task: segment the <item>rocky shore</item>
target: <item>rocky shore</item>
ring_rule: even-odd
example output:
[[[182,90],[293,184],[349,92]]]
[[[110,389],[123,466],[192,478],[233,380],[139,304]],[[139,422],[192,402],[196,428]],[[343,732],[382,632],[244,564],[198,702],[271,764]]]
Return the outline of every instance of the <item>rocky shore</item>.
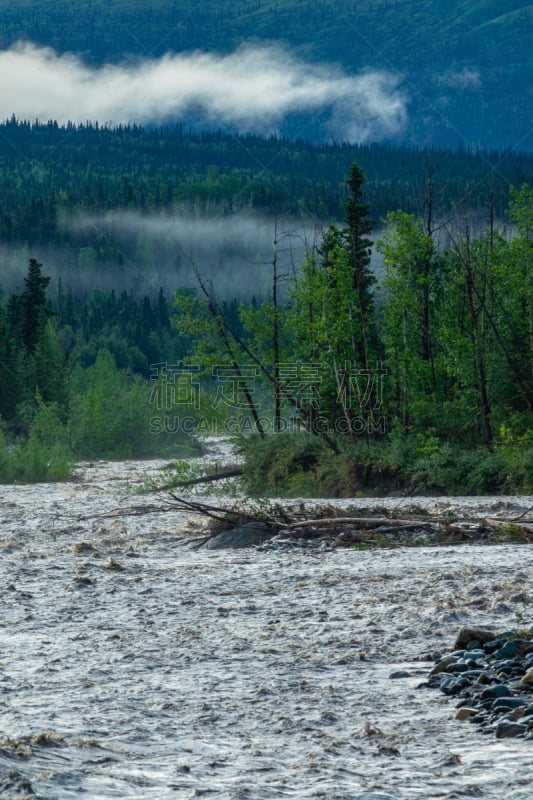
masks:
[[[521,738],[533,741],[533,629],[504,631],[500,633],[482,629],[462,628],[458,635],[453,652],[443,656],[439,653],[435,654],[436,663],[431,672],[428,680],[421,687],[439,688],[445,695],[460,697],[454,719],[477,724],[483,734],[494,735],[498,738]]]

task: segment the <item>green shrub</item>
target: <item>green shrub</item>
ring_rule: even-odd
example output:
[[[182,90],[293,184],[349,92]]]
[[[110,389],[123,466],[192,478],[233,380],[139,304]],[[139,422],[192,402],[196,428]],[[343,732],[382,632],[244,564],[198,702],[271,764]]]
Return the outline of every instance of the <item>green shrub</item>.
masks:
[[[439,445],[437,450],[429,455],[420,455],[406,472],[406,477],[416,491],[421,493],[444,492],[455,495],[488,494],[501,492],[505,482],[506,458],[504,454],[497,451],[491,452],[481,446],[473,449],[462,450],[448,443]]]
[[[244,458],[244,483],[246,491],[254,496],[268,495],[312,497],[353,497],[368,491],[382,493],[398,487],[397,469],[384,443],[368,443],[363,439],[355,444],[348,444],[342,440],[338,442],[339,452],[335,452],[321,439],[306,433],[272,435],[263,439],[256,435],[240,441],[238,447]]]
[[[58,408],[51,405],[46,405],[39,401],[40,406],[31,426],[28,438],[19,439],[11,445],[7,444],[4,434],[0,431],[0,481],[4,483],[26,483],[65,480],[71,477],[74,463],[73,454],[68,444],[66,431],[60,421]]]
[[[364,495],[381,495],[400,490],[423,494],[442,493],[457,495],[469,495],[530,492],[533,487],[533,451],[530,447],[496,448],[492,452],[483,447],[466,448],[440,441],[431,430],[426,436],[407,434],[396,431],[385,440],[347,442],[344,438],[337,441],[339,452],[335,452],[320,439],[304,433],[274,435],[262,440],[256,435],[240,442],[239,447],[244,457],[244,482],[246,491],[254,496],[353,497]]]
[[[316,468],[326,446],[319,438],[305,433],[275,434],[262,439],[257,433],[237,441],[236,447],[244,457],[245,467],[243,479],[246,491],[253,496],[266,496],[276,494],[280,496],[300,495],[311,496],[316,493]]]

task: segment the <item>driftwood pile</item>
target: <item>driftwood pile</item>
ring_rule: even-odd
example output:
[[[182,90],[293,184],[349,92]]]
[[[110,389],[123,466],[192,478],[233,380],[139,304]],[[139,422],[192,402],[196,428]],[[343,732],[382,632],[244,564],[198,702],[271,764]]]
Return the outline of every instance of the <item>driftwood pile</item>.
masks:
[[[533,519],[523,515],[509,519],[494,518],[474,519],[462,519],[458,517],[436,517],[426,514],[422,509],[414,508],[400,516],[386,508],[376,508],[361,515],[348,514],[332,505],[326,504],[307,511],[303,505],[295,507],[275,505],[259,510],[208,506],[173,495],[172,499],[177,507],[210,517],[211,536],[216,536],[223,530],[253,522],[267,523],[272,530],[272,534],[281,533],[284,537],[293,539],[306,538],[335,537],[336,543],[342,546],[362,545],[380,547],[413,544],[499,543],[504,542],[533,543]]]
[[[122,508],[116,513],[121,516],[171,512],[180,512],[199,515],[208,523],[202,533],[202,544],[226,531],[255,522],[268,527],[265,539],[281,534],[286,539],[305,539],[334,538],[337,546],[390,547],[405,545],[430,545],[492,543],[533,543],[533,507],[518,516],[507,518],[471,518],[455,516],[431,516],[415,505],[401,512],[379,507],[359,513],[348,513],[330,504],[305,508],[305,504],[255,503],[251,501],[240,501],[231,505],[214,505],[169,493],[160,506],[136,506],[129,509]]]

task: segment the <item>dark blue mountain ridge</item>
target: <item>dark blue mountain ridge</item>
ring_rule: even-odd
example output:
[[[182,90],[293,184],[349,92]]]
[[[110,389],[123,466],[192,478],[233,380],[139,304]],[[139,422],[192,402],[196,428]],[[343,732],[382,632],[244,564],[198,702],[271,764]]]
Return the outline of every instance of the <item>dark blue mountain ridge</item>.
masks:
[[[311,65],[336,64],[348,76],[366,71],[385,71],[395,76],[405,101],[406,124],[381,137],[402,144],[502,148],[533,150],[533,4],[517,0],[448,0],[350,0],[295,0],[204,0],[200,4],[184,0],[87,0],[0,0],[0,47],[4,50],[23,40],[54,48],[58,53],[75,52],[89,65],[119,63],[132,58],[158,58],[165,54],[198,51],[223,54],[232,53],[245,43],[282,43],[299,59]],[[312,139],[324,137],[324,127],[315,121],[305,126],[305,135]],[[303,127],[298,115],[288,121],[282,132],[296,135]]]

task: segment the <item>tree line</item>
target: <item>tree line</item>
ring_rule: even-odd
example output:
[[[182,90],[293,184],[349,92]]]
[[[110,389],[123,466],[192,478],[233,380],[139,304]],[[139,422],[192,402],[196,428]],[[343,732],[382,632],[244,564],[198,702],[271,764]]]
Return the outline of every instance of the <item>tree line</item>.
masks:
[[[365,196],[374,218],[379,221],[396,208],[418,215],[423,213],[426,175],[431,168],[435,177],[434,213],[442,219],[465,209],[485,209],[489,195],[496,215],[501,218],[507,205],[509,184],[519,186],[532,174],[533,156],[509,152],[397,148],[384,145],[314,144],[301,140],[188,130],[181,125],[158,128],[131,126],[103,127],[96,124],[59,126],[56,122],[31,124],[14,118],[0,124],[0,237],[20,271],[37,247],[41,258],[51,255],[64,273],[88,272],[100,264],[114,264],[127,270],[122,247],[110,225],[78,226],[74,223],[90,214],[105,215],[112,210],[169,218],[185,214],[228,216],[244,210],[268,215],[325,223],[343,218],[347,192],[345,177],[352,163],[357,162],[366,173]],[[126,256],[142,267],[149,265],[151,251],[141,237],[132,241]],[[157,259],[168,261],[173,254],[163,240],[151,244]]]

